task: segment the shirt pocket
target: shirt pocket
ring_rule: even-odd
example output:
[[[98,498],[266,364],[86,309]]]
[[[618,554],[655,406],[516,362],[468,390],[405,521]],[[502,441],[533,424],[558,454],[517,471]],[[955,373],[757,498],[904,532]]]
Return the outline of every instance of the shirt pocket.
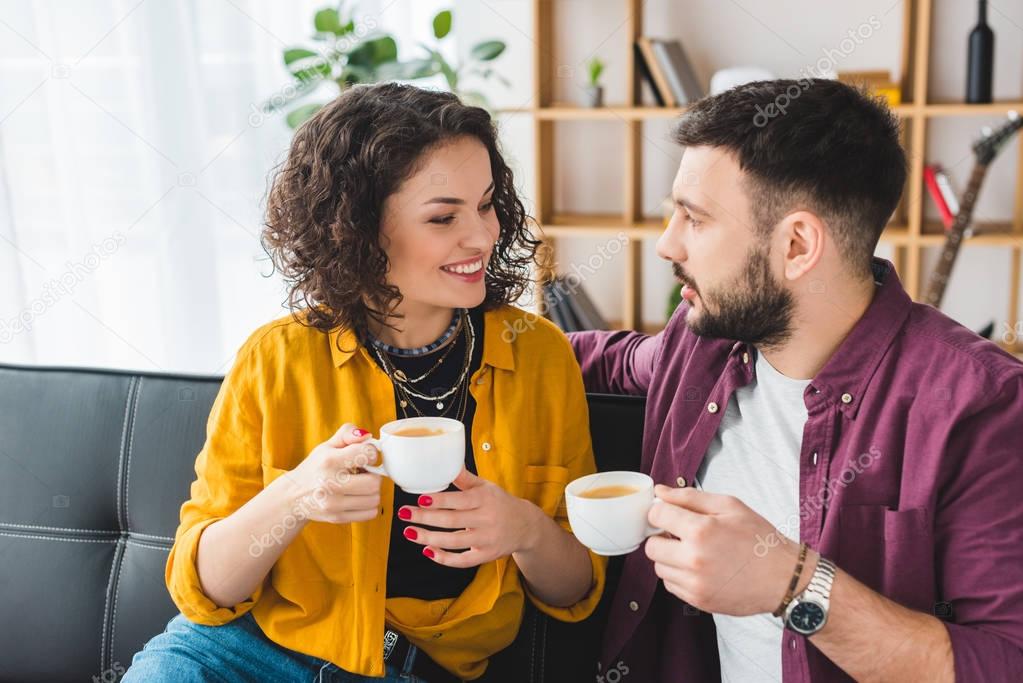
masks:
[[[542,509],[549,517],[567,516],[567,511],[564,504],[564,489],[568,482],[569,472],[568,467],[552,465],[526,465],[525,470],[525,497]]]
[[[881,505],[845,505],[840,508],[839,554],[835,561],[839,567],[872,589],[905,606],[930,612],[935,603],[935,578],[934,571],[935,553],[933,527],[928,509],[922,507],[897,510]]]

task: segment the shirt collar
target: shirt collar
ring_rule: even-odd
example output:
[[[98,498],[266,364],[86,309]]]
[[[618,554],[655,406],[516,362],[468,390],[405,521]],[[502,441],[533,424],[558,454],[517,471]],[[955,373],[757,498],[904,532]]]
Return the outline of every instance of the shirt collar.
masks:
[[[879,285],[871,302],[866,311],[821,370],[817,373],[808,389],[808,395],[814,395],[836,403],[841,411],[849,418],[854,418],[860,406],[864,392],[882,358],[901,329],[912,307],[912,301],[902,286],[892,262],[874,257],[872,264],[874,279]]]
[[[513,319],[515,309],[506,306],[484,312],[484,328],[491,330],[490,334],[484,334],[482,364],[505,370],[514,370],[515,366],[512,344],[504,340],[504,335],[494,332],[495,330],[514,329]],[[328,335],[333,362],[336,367],[341,367],[360,351],[370,361],[367,351],[360,345],[354,332],[349,329],[340,328],[333,331]]]

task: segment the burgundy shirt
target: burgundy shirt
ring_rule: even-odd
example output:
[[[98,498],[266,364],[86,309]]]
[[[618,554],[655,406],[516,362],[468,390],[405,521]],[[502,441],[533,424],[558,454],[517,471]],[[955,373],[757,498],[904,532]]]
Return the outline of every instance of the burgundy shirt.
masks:
[[[930,307],[910,300],[889,261],[874,259],[876,293],[864,315],[806,389],[804,398],[808,413],[799,454],[800,538],[865,585],[902,605],[941,618],[951,636],[957,681],[1023,680],[1023,363]],[[662,484],[692,483],[734,391],[754,379],[752,355],[744,343],[695,336],[684,323],[689,306],[683,301],[663,332],[653,337],[634,332],[586,332],[570,335],[589,391],[648,396],[641,469]],[[720,670],[713,619],[665,592],[642,548],[627,556],[604,638],[601,670],[627,667],[631,681],[698,681],[719,679]],[[849,680],[848,676],[804,638],[786,630],[781,641],[784,683]]]

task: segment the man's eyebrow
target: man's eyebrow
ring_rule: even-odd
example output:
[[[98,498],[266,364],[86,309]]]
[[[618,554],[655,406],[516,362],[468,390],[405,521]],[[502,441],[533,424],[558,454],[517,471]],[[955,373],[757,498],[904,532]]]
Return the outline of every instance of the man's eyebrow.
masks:
[[[706,216],[711,216],[712,214],[708,211],[697,205],[685,198],[676,196],[672,199],[676,205],[681,206],[693,213],[697,213]]]
[[[436,203],[442,204],[463,205],[466,203],[463,199],[455,197],[444,197],[435,197],[424,202],[424,205]],[[484,192],[484,195],[494,189],[495,185],[493,181],[491,183]]]

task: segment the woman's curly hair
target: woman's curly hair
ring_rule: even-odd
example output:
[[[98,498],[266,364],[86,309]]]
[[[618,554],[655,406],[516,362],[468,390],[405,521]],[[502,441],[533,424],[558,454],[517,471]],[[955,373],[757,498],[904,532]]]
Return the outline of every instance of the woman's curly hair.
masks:
[[[483,305],[487,310],[516,301],[530,285],[530,267],[535,261],[539,242],[531,237],[528,216],[514,188],[513,175],[499,151],[496,128],[487,110],[462,104],[455,95],[399,84],[354,85],[321,109],[297,130],[287,157],[274,171],[261,241],[276,270],[280,271],[288,287],[287,305],[296,320],[325,332],[342,327],[364,338],[371,320],[383,326],[403,297],[397,288],[384,280],[390,263],[378,240],[384,200],[418,169],[425,154],[445,142],[465,134],[479,139],[489,153],[494,186],[493,203],[501,230],[485,275],[486,295]],[[299,309],[308,309],[305,321],[298,314]]]

